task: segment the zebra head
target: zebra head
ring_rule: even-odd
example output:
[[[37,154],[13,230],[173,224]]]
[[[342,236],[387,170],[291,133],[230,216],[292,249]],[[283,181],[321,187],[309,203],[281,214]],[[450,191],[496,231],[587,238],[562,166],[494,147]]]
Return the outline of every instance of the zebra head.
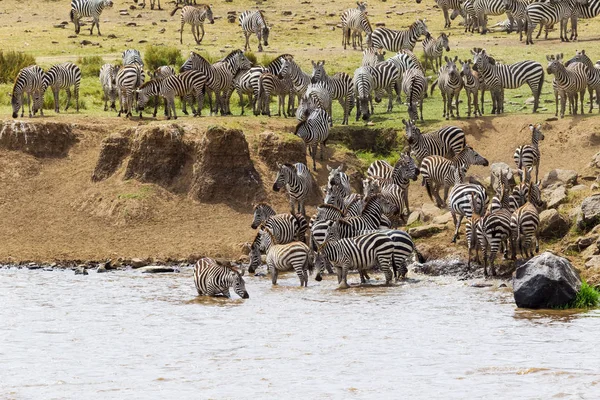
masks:
[[[536,125],[530,124],[529,127],[532,133],[532,143],[537,145],[537,144],[540,140],[544,140],[545,138],[544,134],[540,131],[541,125],[542,124],[538,124]]]
[[[326,188],[326,194],[324,199],[324,203],[327,204],[332,205],[340,209],[342,209],[344,205],[344,190],[341,185],[331,185]]]
[[[278,171],[275,181],[273,185],[273,190],[277,192],[289,182],[292,175],[297,173],[296,167],[291,164],[281,164],[277,163]]]
[[[261,266],[261,253],[266,253],[272,244],[274,244],[274,239],[272,234],[270,230],[262,225],[256,235],[250,247],[250,252],[249,254],[250,262],[248,270],[250,273],[254,273],[257,267]]]
[[[572,63],[576,62],[580,62],[589,68],[593,68],[594,67],[593,63],[590,58],[586,55],[585,50],[580,50],[582,51],[576,51],[576,55],[565,63],[565,67],[569,66]]]
[[[244,278],[243,280],[244,270],[239,272],[235,269],[231,268],[230,269],[233,273],[233,289],[235,293],[239,296],[244,299],[248,299],[249,295],[246,289]]]
[[[311,83],[315,83],[324,81],[327,76],[326,72],[324,68],[325,61],[323,60],[321,61],[316,61],[318,62],[310,61],[312,62],[313,70],[311,77]]]
[[[332,168],[328,165],[327,164],[327,168],[329,172],[328,180],[329,186],[342,185],[342,177],[344,166],[343,162],[336,168]]]
[[[265,23],[262,29],[262,34],[263,42],[264,46],[268,46],[268,40],[270,32],[270,30],[265,21]]]
[[[488,160],[475,151],[471,146],[467,145],[459,154],[455,156],[455,160],[458,160],[460,164],[464,165],[467,169],[471,165],[475,165],[488,166],[489,164]]]
[[[367,9],[367,2],[363,2],[357,1],[357,10],[358,8],[361,12],[366,13]]]
[[[210,5],[205,5],[205,15],[210,24],[214,24],[214,18],[212,9]]]
[[[563,60],[563,54],[561,53],[555,56],[553,55],[547,55],[546,57],[548,62],[547,71],[548,74],[554,74],[558,71],[563,70],[565,68],[562,62]]]
[[[415,143],[420,139],[421,135],[421,133],[419,129],[415,124],[415,120],[411,118],[408,121],[403,119],[402,121],[405,126],[406,130],[407,141],[409,145],[413,145]]]
[[[444,33],[440,33],[442,34],[438,37],[438,41],[445,50],[445,51],[449,52],[450,50],[449,43],[449,39],[450,33],[448,34]]]
[[[490,57],[486,53],[485,49],[475,48],[470,51],[473,56],[473,61],[474,67],[472,68],[476,71],[482,71],[490,67],[491,63]]]
[[[445,68],[446,72],[451,79],[455,81],[460,79],[460,77],[456,64],[457,59],[458,61],[458,56],[455,56],[453,60],[451,57],[445,56],[444,60],[446,61],[446,64]]]
[[[429,33],[428,29],[425,23],[426,19],[420,20],[422,19],[417,19],[413,25],[416,33],[418,36],[430,34]]]
[[[472,72],[471,65],[472,61],[470,60],[459,60],[460,65],[461,63],[461,68],[460,75],[464,77],[468,77],[473,75]]]
[[[151,97],[158,95],[158,86],[157,81],[150,81],[143,84],[136,90],[137,98],[137,108],[138,112],[142,112],[147,104]]]
[[[416,181],[419,174],[419,170],[416,165],[413,159],[408,152],[401,154],[400,158],[395,165],[393,173],[399,174],[401,178],[412,179],[410,180]]]
[[[265,203],[259,203],[254,206],[253,215],[253,221],[251,225],[252,229],[258,228],[261,223],[265,221],[276,213],[272,207]]]
[[[461,7],[454,9],[450,16],[450,18],[452,21],[457,18],[460,14],[463,18],[467,15],[466,14],[463,8]]]
[[[18,95],[13,92],[14,93],[10,93],[11,99],[11,103],[13,110],[12,118],[18,118],[18,113],[22,105],[22,96]]]

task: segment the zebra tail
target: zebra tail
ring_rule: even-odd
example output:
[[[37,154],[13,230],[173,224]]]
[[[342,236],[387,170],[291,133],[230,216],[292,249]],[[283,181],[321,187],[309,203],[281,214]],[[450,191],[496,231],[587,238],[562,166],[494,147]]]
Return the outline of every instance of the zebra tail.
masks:
[[[177,5],[174,10],[170,13],[170,16],[174,16],[174,15],[178,10],[182,8],[180,5]]]
[[[414,252],[416,256],[418,262],[422,264],[426,262],[426,260],[422,253],[421,254],[415,246],[414,248]]]
[[[431,200],[433,200],[432,190],[431,189],[431,185],[430,185],[428,180],[424,178],[423,181],[422,185],[426,187],[426,190],[428,195]]]
[[[70,21],[73,22],[74,22],[75,16],[75,11],[76,10],[72,9],[70,11]]]
[[[312,275],[314,271],[314,266],[313,257],[310,253],[306,259],[305,266],[308,271],[310,275]],[[312,251],[310,252],[312,253]]]
[[[432,84],[430,92],[431,97],[433,94],[434,90],[438,83],[438,79],[436,79]]]

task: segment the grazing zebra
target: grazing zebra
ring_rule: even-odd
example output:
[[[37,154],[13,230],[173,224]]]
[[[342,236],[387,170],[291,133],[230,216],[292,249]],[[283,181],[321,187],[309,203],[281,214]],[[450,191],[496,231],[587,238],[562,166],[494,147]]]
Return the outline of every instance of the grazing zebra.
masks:
[[[435,198],[437,206],[441,208],[445,203],[448,196],[448,191],[453,185],[462,183],[465,174],[470,165],[479,165],[488,166],[488,161],[469,146],[464,146],[466,147],[451,160],[445,158],[440,156],[428,156],[423,159],[420,170],[423,181],[423,186],[426,187],[428,195],[433,202]],[[444,196],[442,201],[439,195],[439,189],[441,185],[444,189]]]
[[[400,71],[394,62],[390,61],[386,61],[376,65],[373,67],[364,67],[369,68],[373,77],[374,81],[375,101],[379,103],[381,100],[381,94],[384,90],[388,95],[388,103],[387,112],[391,112],[393,109],[393,89],[399,95],[401,88]]]
[[[266,115],[271,116],[270,109],[270,99],[272,95],[278,96],[278,111],[276,115],[279,116],[283,113],[284,118],[288,116],[288,111],[285,106],[285,97],[288,96],[288,102],[291,101],[291,97],[293,96],[293,85],[290,79],[286,78],[281,78],[269,72],[264,72],[259,79],[259,89],[257,101],[259,105],[256,111]]]
[[[125,65],[131,65],[136,64],[143,68],[144,64],[141,55],[139,51],[135,49],[126,49],[122,54],[122,64]]]
[[[303,95],[305,94],[308,87],[311,82],[311,76],[303,71],[295,62],[292,55],[286,55],[282,57],[281,69],[279,73],[279,77],[291,80],[293,87],[293,93],[288,104],[288,114],[292,114],[295,106],[295,97],[298,96],[299,102]]]
[[[407,30],[399,31],[381,27],[374,30],[371,37],[372,46],[376,48],[382,48],[390,51],[397,52],[404,49],[413,50],[415,46],[416,42],[419,37],[428,33],[427,27],[424,20],[417,19]]]
[[[299,242],[293,242],[285,244],[278,244],[270,229],[266,227],[261,227],[252,246],[251,245],[249,272],[254,273],[256,269],[261,263],[261,258],[260,247],[264,248],[266,253],[266,264],[271,273],[272,280],[272,284],[276,286],[279,272],[294,270],[300,279],[300,286],[306,287],[308,282],[308,274],[313,272],[313,255],[311,250],[305,243]],[[259,246],[258,241],[262,242]]]
[[[345,289],[349,288],[347,281],[347,274],[349,269],[355,268],[360,271],[368,269],[378,265],[385,275],[386,280],[386,284],[390,284],[392,280],[393,276],[391,268],[394,249],[394,245],[389,236],[384,233],[377,232],[346,239],[334,240],[325,240],[318,250],[315,260],[315,267],[317,271],[316,280],[321,281],[321,273],[325,266],[325,262],[328,261],[336,268],[338,277],[339,289]]]
[[[21,118],[24,114],[24,105],[23,103],[25,95],[27,95],[27,101],[29,112],[29,117],[31,117],[37,112],[38,108],[43,117],[43,94],[42,90],[43,84],[44,72],[42,68],[36,65],[32,65],[21,69],[16,78],[11,95],[11,103],[13,111],[12,117],[17,119],[19,110],[21,108]],[[33,114],[32,111],[31,99],[33,95]]]
[[[138,111],[141,113],[151,96],[162,96],[166,101],[166,113],[167,119],[177,118],[175,103],[175,96],[185,98],[189,95],[194,96],[197,100],[200,114],[203,100],[199,97],[203,97],[204,89],[204,77],[196,71],[189,71],[178,76],[174,75],[168,77],[160,80],[152,80],[141,85],[136,91],[138,98]],[[194,77],[190,72],[198,74]]]
[[[143,3],[141,4],[142,8],[145,8],[146,4],[146,0],[134,0],[134,3],[137,4],[139,2]],[[151,10],[154,10],[156,0],[150,0],[150,4]],[[158,0],[158,10],[161,10],[160,1],[161,0]]]
[[[350,40],[350,36],[352,36],[352,45],[355,50],[357,46],[357,38],[362,51],[363,48],[362,32],[365,32],[367,48],[372,46],[372,35],[373,31],[370,23],[365,11],[361,9],[361,4],[359,8],[347,10],[347,15],[342,14],[342,24],[343,42],[342,44],[345,50]],[[366,10],[366,3],[363,3],[365,8]]]
[[[453,10],[460,10],[461,4],[464,0],[435,0],[439,8],[441,8],[444,16],[445,23],[444,28],[450,28],[451,24],[451,20],[450,19],[448,10],[452,9]]]
[[[51,87],[54,97],[54,110],[56,113],[60,113],[59,100],[59,93],[60,89],[65,89],[67,96],[65,111],[68,110],[71,97],[71,92],[70,87],[73,86],[74,95],[76,104],[76,111],[79,112],[79,88],[81,80],[81,71],[79,67],[72,63],[69,62],[52,66],[44,75],[42,82],[42,88],[41,92],[43,96],[48,87]]]
[[[431,69],[434,71],[439,69],[442,65],[442,57],[443,51],[450,52],[449,42],[449,38],[450,34],[441,33],[439,37],[435,39],[428,33],[422,43],[425,57],[425,68],[427,70],[428,60],[431,60]],[[434,61],[435,63],[435,70],[434,67]]]
[[[305,164],[301,163],[291,164],[281,164],[277,163],[278,173],[275,181],[273,185],[273,190],[277,192],[283,187],[285,186],[288,193],[291,213],[296,214],[295,207],[297,203],[297,212],[306,217],[305,202],[311,190],[312,182],[312,177],[308,168]]]
[[[402,79],[402,91],[406,94],[408,105],[408,109],[409,119],[415,121],[419,119],[419,110],[420,112],[420,120],[423,121],[423,100],[427,94],[427,79],[421,70],[416,68],[412,68],[405,72]]]
[[[229,287],[233,287],[235,293],[244,299],[248,299],[249,295],[245,287],[245,282],[243,278],[244,270],[240,273],[236,269],[220,265],[215,260],[208,258],[202,258],[195,264],[194,271],[194,280],[197,291],[199,295],[214,296],[222,295],[226,297],[230,297]]]
[[[560,23],[560,35],[561,41],[569,41],[567,34],[567,26],[569,19],[573,19],[573,39],[576,39],[577,35],[576,30],[577,24],[576,20],[577,16],[577,9],[576,4],[585,4],[589,0],[563,0],[559,1],[539,2],[534,2],[528,5],[526,9],[527,17],[527,33],[526,44],[533,44],[532,34],[538,24],[549,26]],[[546,30],[545,40],[548,38],[548,30]],[[538,33],[537,39],[541,35]]]
[[[471,66],[471,60],[467,60],[465,61],[459,60],[461,67],[460,75],[462,78],[468,101],[468,110],[467,115],[470,119],[472,107],[473,105],[473,116],[481,116],[482,112],[479,106],[479,100],[478,95],[482,86],[480,82],[478,74],[476,71],[472,71]],[[483,103],[483,90],[481,90],[482,94],[482,105]]]
[[[261,225],[269,228],[276,239],[277,243],[282,244],[288,243],[295,240],[305,242],[305,236],[308,225],[305,217],[301,214],[276,214],[272,207],[265,203],[260,203],[254,206],[253,217],[253,221],[251,225],[252,229],[256,229]]]
[[[584,49],[580,51],[576,51],[576,55],[564,64],[567,68],[572,63],[578,62],[583,64],[586,69],[586,73],[587,77],[590,102],[590,107],[589,112],[592,113],[593,109],[594,91],[596,94],[596,100],[600,113],[600,69],[594,67],[594,65],[589,57],[586,54]]]
[[[260,52],[264,51],[262,45],[268,46],[268,40],[270,32],[270,29],[267,24],[266,20],[262,11],[256,10],[255,11],[250,10],[242,12],[239,17],[239,22],[242,28],[245,38],[245,44],[244,51],[250,50],[249,39],[252,34],[256,34],[258,41],[258,51]]]
[[[539,123],[536,127],[530,123],[529,128],[532,133],[531,145],[520,145],[515,151],[513,158],[518,169],[522,170],[525,168],[535,167],[536,173],[535,181],[539,180],[538,179],[539,166],[541,155],[539,148],[539,141],[545,138],[543,134],[540,130],[541,126]]]
[[[71,0],[70,20],[74,23],[76,35],[80,33],[80,19],[83,17],[89,17],[93,18],[90,34],[92,36],[94,25],[96,26],[98,35],[101,36],[99,25],[99,18],[104,8],[110,8],[114,5],[112,0]]]
[[[462,129],[454,126],[447,126],[433,132],[422,134],[420,130],[412,120],[402,120],[406,129],[407,141],[413,154],[417,161],[417,167],[420,167],[422,160],[428,156],[435,155],[445,157],[450,159],[461,152],[465,148],[466,144],[465,134]]]
[[[363,57],[362,61],[361,66],[374,66],[380,62],[384,61],[384,57],[386,52],[381,48],[367,47],[363,52]]]
[[[329,123],[330,118],[326,111],[320,108],[316,108],[309,112],[305,119],[298,124],[295,129],[294,134],[303,140],[313,161],[313,170],[316,171],[316,158],[317,148],[320,144],[320,158],[323,162],[323,150],[328,139],[330,126]]]
[[[473,61],[484,80],[487,88],[492,94],[493,105],[492,114],[498,114],[503,112],[504,89],[514,89],[519,87],[526,83],[528,84],[534,97],[533,113],[537,111],[539,106],[539,100],[544,80],[544,70],[541,64],[538,62],[528,60],[519,62],[512,64],[498,64],[486,53],[485,49],[480,49],[476,48],[471,51],[474,57]]]
[[[352,192],[350,185],[350,180],[347,174],[343,172],[344,164],[340,164],[337,168],[332,168],[327,164],[327,169],[329,173],[327,182],[328,182],[327,188],[330,188],[336,186],[342,188],[341,195],[344,197],[350,196]],[[327,203],[327,200],[324,201]]]
[[[487,34],[487,15],[500,15],[505,13],[506,9],[504,5],[503,0],[473,0],[473,6],[478,23],[480,34]],[[513,24],[511,15],[507,15],[511,21],[511,25]]]
[[[477,200],[477,202],[483,206],[487,205],[489,199],[485,187],[477,184],[465,183],[461,183],[453,186],[449,193],[448,202],[449,209],[452,216],[455,227],[452,243],[456,243],[456,241],[459,237],[459,232],[463,217],[471,218],[474,210],[470,199],[473,197]]]
[[[186,6],[182,7],[178,5],[173,10],[170,15],[173,16],[180,8],[181,10],[180,44],[182,44],[183,28],[186,23],[190,25],[194,39],[196,44],[200,44],[205,34],[204,27],[204,21],[207,20],[210,24],[214,24],[213,12],[211,6],[207,4],[203,4],[196,6]]]
[[[332,100],[338,100],[344,111],[344,115],[342,123],[347,125],[350,112],[354,105],[353,86],[352,77],[345,73],[337,73],[331,77],[328,76],[324,67],[325,61],[320,61],[316,62],[312,61],[313,71],[310,79],[312,83],[316,83],[321,82],[329,90]]]
[[[116,107],[115,103],[118,93],[116,85],[116,77],[119,67],[111,64],[104,64],[100,69],[99,75],[99,79],[103,90],[105,103],[104,106],[104,111],[108,111],[108,100],[111,103],[110,108],[116,111]]]
[[[577,114],[578,104],[578,95],[581,103],[581,114],[584,114],[584,100],[585,94],[588,84],[587,70],[584,64],[578,62],[572,63],[566,68],[563,64],[563,53],[555,55],[547,55],[548,65],[547,70],[548,74],[554,75],[553,85],[554,89],[556,107],[554,116],[558,116],[558,98],[560,94],[561,106],[560,117],[563,118],[565,113],[566,100],[569,98],[570,108],[575,116]]]
[[[116,78],[116,83],[119,94],[120,109],[118,114],[119,118],[124,111],[127,117],[131,117],[133,108],[135,90],[144,83],[145,77],[143,69],[137,64],[126,65],[119,69]]]
[[[362,120],[367,121],[370,117],[370,115],[374,112],[371,93],[373,90],[375,85],[373,76],[371,72],[372,71],[370,67],[360,67],[355,70],[353,81],[354,83],[354,92],[356,99],[356,108],[357,106],[356,122],[362,114]]]
[[[345,10],[341,15],[341,19],[342,33],[343,36],[342,41],[342,45],[346,50],[346,45],[349,40],[351,34],[352,29],[348,25],[348,21],[362,18],[359,14],[363,14],[366,20],[367,3],[357,1],[357,8]],[[355,44],[353,48],[356,48]],[[362,43],[362,36],[361,41]]]
[[[527,202],[513,213],[511,219],[511,228],[513,239],[513,246],[517,246],[522,258],[533,257],[534,253],[532,249],[533,242],[535,242],[535,252],[539,252],[539,215],[537,206],[532,201],[532,191],[533,182],[529,182],[529,198]],[[513,255],[516,255],[517,249],[513,248]]]
[[[431,95],[437,83],[438,84],[442,95],[444,106],[443,115],[448,121],[450,117],[455,118],[452,105],[452,99],[455,98],[456,118],[460,118],[459,105],[459,96],[463,86],[463,82],[456,66],[457,56],[453,59],[451,59],[445,56],[446,65],[440,69],[437,81],[432,84]]]

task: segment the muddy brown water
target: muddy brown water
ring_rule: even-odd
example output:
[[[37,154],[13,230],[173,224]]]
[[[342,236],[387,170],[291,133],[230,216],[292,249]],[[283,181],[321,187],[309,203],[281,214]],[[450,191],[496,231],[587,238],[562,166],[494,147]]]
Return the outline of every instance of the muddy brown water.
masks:
[[[332,275],[319,284],[311,277],[308,289],[299,289],[297,277],[289,274],[280,276],[278,287],[272,287],[268,277],[245,277],[250,300],[200,298],[195,295],[191,268],[185,268],[178,274],[145,275],[131,270],[81,276],[69,271],[0,269],[0,338],[0,398],[29,399],[101,399],[152,398],[173,399],[236,398],[248,399],[283,398],[441,398],[448,399],[499,398],[541,399],[560,398],[600,398],[600,347],[597,343],[600,326],[600,311],[574,312],[536,312],[516,309],[510,289],[471,287],[478,282],[416,275],[409,282],[392,287],[369,286],[340,291]],[[358,282],[357,275],[351,275],[348,282]]]

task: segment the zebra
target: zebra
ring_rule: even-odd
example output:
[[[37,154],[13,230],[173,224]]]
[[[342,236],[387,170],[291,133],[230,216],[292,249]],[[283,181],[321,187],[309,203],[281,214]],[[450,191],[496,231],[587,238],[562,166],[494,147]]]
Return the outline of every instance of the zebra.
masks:
[[[428,33],[422,43],[423,48],[425,57],[425,68],[427,70],[428,60],[431,60],[431,69],[434,71],[439,69],[442,65],[442,57],[443,51],[450,52],[449,42],[449,38],[450,34],[441,33],[439,37],[435,39]],[[435,70],[434,67],[434,61],[435,63]]]
[[[279,72],[279,77],[291,80],[293,87],[293,93],[288,104],[288,114],[293,113],[295,105],[295,96],[297,95],[300,103],[300,100],[305,93],[311,81],[311,76],[303,71],[295,62],[292,55],[284,55],[282,57],[281,68]]]
[[[144,63],[142,59],[141,55],[139,51],[135,49],[126,49],[122,54],[122,65],[131,65],[136,64],[143,68],[144,67]]]
[[[581,4],[583,3],[577,2],[575,3],[576,11],[571,18],[573,27],[570,39],[573,40],[576,38],[577,28],[577,19],[579,18],[590,19],[600,15],[600,0],[588,0],[587,3]]]
[[[363,56],[361,66],[374,66],[380,62],[384,61],[384,57],[386,53],[383,49],[379,48],[369,47],[363,50]]]
[[[345,289],[349,288],[347,281],[347,274],[349,269],[355,268],[360,271],[368,269],[378,265],[385,275],[386,280],[386,284],[390,284],[392,280],[393,276],[391,268],[394,249],[394,245],[389,236],[384,233],[377,232],[350,238],[335,240],[325,240],[318,250],[315,259],[315,268],[317,272],[315,279],[318,281],[322,281],[321,272],[325,266],[325,262],[328,261],[336,268],[338,277],[339,289]]]
[[[253,220],[251,225],[252,229],[256,229],[261,225],[270,229],[276,239],[277,243],[284,244],[296,240],[304,242],[306,232],[308,225],[305,217],[301,214],[276,214],[274,209],[266,203],[257,203],[253,209]]]
[[[473,107],[473,116],[482,116],[482,112],[479,106],[479,100],[478,96],[480,89],[482,98],[481,103],[483,106],[483,90],[481,90],[482,86],[477,72],[471,69],[471,60],[467,60],[465,61],[459,60],[461,67],[460,75],[462,79],[468,102],[468,110],[467,115],[469,119],[471,117],[472,105]]]
[[[447,126],[433,132],[422,134],[420,130],[412,120],[407,121],[403,119],[402,121],[405,126],[407,141],[413,154],[417,161],[417,167],[420,167],[423,159],[427,156],[434,155],[451,158],[460,153],[466,146],[465,132],[461,128],[454,126]]]
[[[312,274],[314,268],[312,251],[305,243],[299,242],[293,242],[285,244],[278,244],[270,229],[266,227],[262,227],[257,234],[257,238],[251,247],[250,258],[249,272],[254,273],[256,269],[261,263],[260,245],[256,241],[260,240],[266,252],[266,264],[271,273],[272,281],[273,286],[277,284],[278,275],[280,271],[287,271],[294,270],[300,279],[300,286],[306,287],[308,283],[308,276],[309,272]]]
[[[533,182],[529,182],[529,197],[527,202],[513,213],[511,219],[511,228],[513,239],[513,246],[517,247],[522,257],[533,257],[534,253],[531,248],[534,241],[535,243],[535,252],[539,252],[539,215],[537,205],[532,202],[532,191]],[[513,255],[516,255],[516,248],[513,247]]]
[[[322,82],[327,89],[329,90],[332,100],[338,100],[344,111],[344,115],[342,124],[348,124],[349,115],[354,105],[353,86],[352,77],[345,73],[338,73],[329,78],[324,68],[325,60],[316,62],[312,61],[313,71],[310,79],[312,83]]]
[[[357,122],[361,115],[363,120],[366,121],[370,118],[370,115],[374,112],[371,93],[373,90],[375,85],[373,76],[370,67],[360,67],[355,70],[353,81],[354,83],[354,94],[356,98],[356,106],[357,110],[356,117]]]
[[[426,71],[416,56],[412,51],[404,49],[406,50],[402,50],[395,55],[386,60],[395,64],[399,72],[398,77],[398,84],[401,88],[402,84],[403,74],[412,68],[416,68],[423,72],[424,76]],[[397,102],[402,102],[401,98],[400,93],[398,93]]]
[[[303,214],[301,215],[306,216],[305,206],[304,204],[311,190],[312,182],[312,177],[308,168],[305,164],[301,163],[291,164],[281,164],[277,163],[278,172],[272,189],[277,192],[283,187],[285,186],[288,193],[291,213],[295,215],[295,204],[297,204],[297,212]]]
[[[526,25],[527,23],[527,7],[531,2],[531,0],[502,0],[507,13],[511,14],[516,24],[516,28],[519,33],[520,37],[520,41],[522,41],[523,31],[527,31]],[[515,29],[514,25],[511,25],[511,29]],[[510,30],[506,31],[510,33]]]
[[[99,75],[99,79],[103,90],[105,103],[104,106],[104,111],[108,111],[108,102],[111,102],[110,108],[116,111],[116,107],[115,103],[118,92],[116,86],[116,76],[120,66],[109,64],[104,64],[100,69]]]
[[[353,20],[357,18],[361,18],[359,14],[364,14],[366,20],[367,3],[363,2],[357,1],[357,8],[345,10],[341,15],[341,22],[343,39],[342,44],[346,50],[346,45],[351,34],[351,29],[348,25],[348,20]],[[362,42],[362,36],[361,39]]]
[[[320,146],[320,159],[323,160],[323,150],[328,139],[330,127],[329,122],[330,118],[326,111],[320,108],[317,108],[310,111],[305,120],[299,122],[295,129],[294,134],[303,140],[308,150],[313,161],[313,170],[316,171],[316,160],[317,146]]]
[[[180,44],[182,44],[183,29],[186,23],[190,25],[195,42],[199,45],[202,41],[205,34],[204,27],[204,21],[207,20],[210,24],[214,24],[213,12],[211,6],[207,4],[203,4],[196,6],[182,6],[177,5],[170,14],[172,17],[180,8],[181,10]],[[201,35],[199,34],[201,29]]]
[[[226,297],[230,297],[229,287],[233,287],[235,293],[244,299],[248,299],[249,295],[245,287],[245,282],[243,278],[244,270],[240,272],[233,268],[220,265],[214,260],[210,258],[202,258],[195,264],[194,271],[194,280],[196,289],[199,295],[214,296],[222,295]]]
[[[387,112],[391,112],[393,109],[393,90],[395,90],[399,99],[399,95],[401,88],[400,71],[394,62],[390,61],[385,61],[372,67],[364,67],[370,69],[374,82],[375,100],[378,104],[382,98],[381,94],[384,90],[388,95],[388,103]]]
[[[496,256],[503,245],[506,255],[509,248],[513,249],[512,238],[512,230],[511,226],[512,212],[507,208],[503,207],[495,211],[489,213],[482,217],[476,229],[480,240],[480,246],[483,252],[484,266],[484,275],[488,276],[488,266],[492,277],[496,275],[494,264]],[[500,200],[503,204],[507,197],[505,191],[503,184],[501,188]]]
[[[473,57],[473,63],[477,66],[477,70],[482,76],[485,82],[487,88],[492,94],[493,105],[492,114],[503,113],[504,89],[515,89],[527,83],[532,91],[534,98],[533,113],[537,112],[539,105],[539,100],[544,80],[544,70],[541,64],[538,62],[528,60],[510,64],[496,64],[494,60],[486,53],[485,49],[480,49],[476,48],[471,51]]]
[[[539,2],[534,2],[528,5],[526,9],[527,17],[527,33],[526,44],[533,44],[532,34],[537,24],[552,25],[560,22],[560,35],[561,41],[569,41],[567,34],[567,28],[568,20],[572,18],[573,39],[576,39],[576,32],[578,8],[577,4],[581,5],[586,4],[588,0],[563,0],[559,1]],[[545,39],[549,38],[547,29]],[[541,35],[538,33],[537,39]]]
[[[500,15],[505,13],[506,9],[504,5],[503,0],[473,0],[473,6],[478,23],[480,34],[487,34],[487,20],[486,16],[491,15]],[[510,14],[508,16],[511,21],[511,25],[513,24],[512,17]]]
[[[260,112],[265,115],[271,116],[270,109],[270,99],[272,94],[278,96],[278,113],[275,115],[279,116],[283,113],[284,118],[288,116],[288,111],[285,107],[285,97],[288,96],[288,103],[293,95],[293,84],[289,78],[281,78],[269,72],[264,72],[259,79],[259,91],[257,100],[259,107],[255,113],[256,116]]]
[[[352,36],[352,45],[355,50],[357,46],[357,40],[360,45],[362,52],[363,48],[362,32],[365,32],[366,38],[365,37],[367,47],[372,47],[372,38],[373,30],[365,11],[361,11],[361,7],[359,4],[359,8],[347,10],[346,19],[344,22],[344,14],[342,14],[342,24],[343,42],[342,44],[345,50],[350,40],[350,36]]]
[[[479,250],[480,250],[483,238],[481,234],[481,229],[480,225],[482,217],[485,212],[485,207],[472,192],[468,197],[468,202],[467,206],[471,213],[469,218],[467,218],[465,226],[465,233],[468,252],[467,267],[470,268],[472,259],[472,251],[475,250],[477,262],[480,262]]]
[[[379,229],[382,224],[382,214],[385,212],[389,212],[394,213],[398,211],[396,206],[387,201],[380,193],[372,195],[365,199],[364,207],[360,216],[346,217],[343,220],[353,228],[358,231]]]
[[[256,34],[258,41],[258,51],[260,52],[264,51],[262,45],[268,46],[268,41],[270,30],[262,11],[256,10],[254,11],[248,10],[239,15],[239,22],[242,28],[245,38],[245,43],[244,52],[250,48],[249,39],[252,34]]]
[[[439,8],[441,8],[444,16],[445,23],[444,28],[450,28],[451,24],[451,21],[449,17],[448,9],[456,10],[460,10],[461,4],[464,0],[435,0]]]
[[[544,134],[540,131],[541,125],[539,124],[536,126],[530,123],[529,128],[532,133],[531,145],[520,145],[515,151],[513,158],[518,169],[524,169],[523,167],[536,167],[536,174],[535,181],[539,180],[538,179],[539,166],[541,155],[539,148],[539,141],[545,139]]]
[[[144,8],[145,8],[146,4],[146,0],[134,0],[134,3],[137,4],[139,3],[137,2],[141,2],[141,7]],[[154,10],[156,0],[150,0],[150,6],[151,10]],[[162,10],[160,4],[160,0],[158,0],[158,10]]]
[[[448,207],[452,216],[455,227],[452,243],[455,243],[459,237],[459,233],[462,220],[465,217],[469,219],[472,217],[474,210],[471,202],[471,198],[475,198],[482,206],[486,206],[489,200],[485,187],[477,184],[467,183],[460,183],[453,186],[449,193],[448,202]]]
[[[428,33],[427,27],[424,20],[418,19],[406,30],[399,31],[381,27],[374,30],[371,37],[372,46],[376,48],[383,48],[389,51],[397,52],[404,49],[413,50],[415,46],[416,42],[419,37]]]
[[[92,35],[94,26],[97,27],[98,36],[101,36],[99,25],[99,18],[104,8],[110,8],[114,5],[112,0],[71,0],[70,20],[74,23],[76,35],[80,33],[80,19],[83,17],[92,17],[93,21],[90,31],[90,35]]]
[[[332,127],[332,122],[331,118],[332,112],[332,103],[331,92],[324,82],[310,83],[305,93],[301,100],[298,108],[296,111],[296,118],[301,121],[305,120],[314,109],[320,108],[326,111],[330,119],[329,123]]]
[[[421,70],[413,68],[405,72],[402,79],[402,91],[406,94],[408,105],[408,109],[409,119],[415,121],[419,119],[419,110],[420,112],[420,120],[424,122],[423,115],[423,100],[427,95],[427,79]]]
[[[150,97],[158,95],[166,99],[166,113],[167,119],[177,118],[175,103],[175,97],[178,96],[185,99],[190,93],[198,99],[199,113],[202,106],[202,101],[198,98],[203,94],[204,82],[202,78],[198,79],[193,79],[188,72],[198,72],[196,71],[188,71],[185,76],[190,76],[190,79],[181,79],[183,74],[178,76],[173,75],[161,80],[152,80],[141,85],[136,91],[138,98],[138,111],[141,113]]]
[[[469,146],[465,146],[463,150],[450,160],[440,156],[428,156],[423,159],[420,170],[421,175],[423,180],[423,184],[426,188],[429,198],[434,202],[434,196],[438,207],[443,207],[448,196],[449,189],[455,184],[461,184],[466,172],[470,165],[478,165],[489,166],[488,160],[483,157]],[[439,195],[439,188],[441,185],[444,189],[444,196],[442,201]],[[459,175],[461,179],[456,179]]]
[[[340,164],[337,168],[333,168],[327,165],[327,169],[329,173],[327,182],[328,182],[327,188],[330,188],[336,186],[340,187],[342,189],[341,196],[345,197],[349,196],[352,192],[350,185],[350,180],[347,174],[343,172],[344,164]],[[327,203],[327,200],[324,201]]]
[[[581,113],[584,114],[584,99],[586,90],[588,86],[588,77],[586,68],[584,64],[578,62],[572,63],[566,68],[563,64],[563,53],[555,55],[547,55],[548,65],[547,70],[548,74],[554,75],[554,89],[556,109],[555,110],[555,116],[558,116],[558,98],[560,94],[561,106],[560,117],[564,118],[567,97],[574,115],[577,115],[578,103],[578,95],[581,103]]]
[[[457,68],[456,63],[458,56],[453,59],[445,56],[446,65],[439,70],[439,76],[436,82],[432,83],[431,94],[438,83],[442,95],[444,106],[443,116],[448,121],[450,117],[455,118],[452,105],[452,99],[455,98],[456,118],[460,118],[459,103],[460,92],[463,86],[463,82]]]
[[[567,68],[572,63],[578,62],[582,63],[586,69],[586,73],[588,82],[588,87],[590,102],[590,106],[589,113],[592,113],[593,107],[594,91],[596,94],[596,100],[600,113],[600,69],[594,67],[594,65],[589,57],[586,54],[584,49],[580,51],[576,51],[576,55],[564,64]]]
[[[120,109],[118,114],[119,118],[124,111],[127,117],[131,117],[133,108],[135,90],[143,84],[145,79],[145,75],[143,70],[137,63],[132,65],[126,65],[119,69],[116,78],[116,85],[119,93],[120,105]]]
[[[59,100],[59,91],[64,88],[67,94],[67,98],[65,110],[66,112],[68,110],[71,97],[70,87],[72,86],[76,104],[76,111],[79,112],[79,88],[81,80],[81,71],[79,67],[72,63],[68,62],[67,63],[59,64],[53,66],[44,74],[42,82],[41,94],[43,96],[48,87],[51,87],[54,95],[54,110],[56,113],[60,113]]]
[[[21,108],[21,119],[24,114],[24,105],[23,103],[25,95],[27,95],[27,101],[29,112],[29,117],[31,117],[37,112],[38,108],[43,117],[43,94],[42,90],[43,84],[44,72],[42,68],[36,65],[32,65],[21,69],[16,78],[11,95],[11,103],[13,111],[12,116],[14,118],[18,118],[18,113]],[[33,96],[33,114],[31,102]]]

